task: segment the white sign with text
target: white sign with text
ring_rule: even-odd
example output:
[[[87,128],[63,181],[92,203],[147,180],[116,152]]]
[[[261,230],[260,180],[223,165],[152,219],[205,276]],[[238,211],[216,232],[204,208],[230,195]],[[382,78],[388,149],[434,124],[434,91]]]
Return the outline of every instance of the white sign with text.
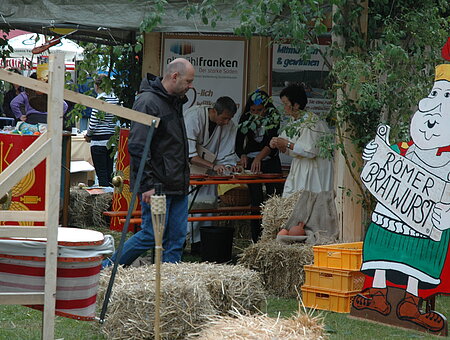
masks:
[[[418,232],[428,236],[438,242],[441,234],[434,232],[431,218],[434,206],[439,202],[448,203],[449,183],[436,176],[410,160],[391,149],[389,143],[389,126],[382,125],[378,128],[375,140],[377,149],[371,160],[366,163],[361,174],[361,178],[366,187],[379,202],[388,208],[410,227]]]
[[[181,57],[186,59],[191,62],[195,69],[195,74],[194,85],[195,91],[190,91],[187,93],[189,100],[187,107],[195,105],[212,105],[219,97],[228,96],[232,98],[238,106],[239,113],[244,102],[244,94],[246,75],[246,42],[242,39],[237,40],[215,39],[188,37],[181,36],[174,37],[168,36],[164,39],[162,59],[162,66],[163,68],[174,59]]]

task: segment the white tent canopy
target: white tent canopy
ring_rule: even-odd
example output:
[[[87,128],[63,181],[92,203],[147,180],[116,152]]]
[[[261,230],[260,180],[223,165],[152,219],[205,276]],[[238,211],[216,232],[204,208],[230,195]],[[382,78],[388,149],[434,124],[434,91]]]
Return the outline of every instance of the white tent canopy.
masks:
[[[31,51],[35,47],[43,45],[46,41],[43,34],[30,33],[17,36],[8,40],[8,44],[15,50],[10,56],[12,58],[23,58],[31,60],[33,56]],[[46,51],[38,56],[48,55],[49,53],[65,53],[65,62],[74,62],[83,59],[83,55],[84,49],[74,42],[66,38],[62,38],[60,43],[51,47]]]

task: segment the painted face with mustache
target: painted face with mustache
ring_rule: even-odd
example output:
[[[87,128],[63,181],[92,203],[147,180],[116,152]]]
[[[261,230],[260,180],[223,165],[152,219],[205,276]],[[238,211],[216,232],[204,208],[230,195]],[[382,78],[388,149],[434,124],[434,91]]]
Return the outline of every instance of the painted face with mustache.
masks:
[[[433,149],[450,145],[450,82],[446,80],[437,80],[434,85],[433,88],[428,96],[420,101],[418,109],[411,120],[410,131],[411,136],[414,142],[419,148],[424,150]]]

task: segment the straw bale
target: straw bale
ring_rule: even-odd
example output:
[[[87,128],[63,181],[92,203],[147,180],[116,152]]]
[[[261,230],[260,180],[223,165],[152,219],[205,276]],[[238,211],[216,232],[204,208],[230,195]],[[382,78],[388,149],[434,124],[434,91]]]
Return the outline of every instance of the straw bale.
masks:
[[[72,187],[70,190],[69,217],[69,225],[82,228],[95,226],[98,227],[109,227],[104,216],[103,217],[103,212],[109,210],[112,200],[112,193],[92,194],[92,195],[84,189],[76,187]]]
[[[241,312],[255,311],[259,309],[265,301],[265,296],[259,274],[241,266],[232,266],[202,263],[184,263],[174,264],[164,263],[161,268],[161,339],[185,339],[187,334],[198,331],[200,326],[206,322],[208,316],[227,313],[233,308]],[[155,266],[151,265],[146,265],[138,267],[119,268],[108,308],[108,314],[102,330],[109,339],[142,339],[154,337],[153,322],[155,313],[154,306],[155,293],[154,288]],[[109,280],[110,270],[103,271],[100,279],[99,300],[103,300],[107,285]]]
[[[320,340],[326,338],[322,319],[303,312],[299,312],[295,315],[287,319],[271,318],[266,315],[243,315],[237,312],[232,316],[216,316],[210,317],[208,325],[200,332],[196,334],[191,334],[187,340],[234,340],[238,339],[247,340]]]
[[[296,203],[299,198],[302,191],[299,191],[286,198],[277,195],[273,196],[266,201],[262,206],[262,229],[261,240],[262,242],[271,240],[275,239],[277,234],[290,217],[294,209]]]
[[[313,253],[312,246],[301,243],[297,243],[289,245],[280,243],[275,240],[256,243],[245,249],[240,258],[238,263],[250,269],[252,269],[260,273],[263,281],[264,287],[269,294],[289,298],[297,298],[299,287],[303,285],[305,277],[303,266],[309,264],[313,264]]]
[[[265,292],[259,274],[256,272],[239,265],[232,266],[228,265],[222,265],[207,263],[195,263],[187,267],[194,267],[198,274],[202,275],[209,292],[211,296],[213,305],[219,313],[223,314],[228,312],[234,308],[242,312],[246,311],[255,312],[259,311],[265,302]]]

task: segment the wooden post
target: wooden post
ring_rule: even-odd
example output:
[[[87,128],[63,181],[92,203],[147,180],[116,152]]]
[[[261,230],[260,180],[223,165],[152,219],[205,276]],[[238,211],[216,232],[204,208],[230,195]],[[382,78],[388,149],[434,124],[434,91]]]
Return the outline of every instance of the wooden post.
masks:
[[[162,75],[161,68],[161,51],[162,37],[162,33],[156,32],[149,33],[145,33],[144,36],[143,59],[142,72],[142,78],[146,77],[146,74],[149,73],[156,75]]]
[[[63,113],[64,67],[64,54],[51,54],[49,60],[49,73],[50,91],[48,95],[48,104],[47,129],[51,137],[50,152],[46,159],[46,183],[45,218],[47,229],[45,276],[43,324],[43,339],[54,339],[55,309],[56,298],[57,262],[57,242],[59,218],[59,206],[61,171],[61,156]]]
[[[270,56],[271,52],[270,45],[270,37],[253,36],[249,42],[249,52],[247,93],[253,92],[255,90],[260,87],[269,94],[271,90],[270,83],[271,85],[271,75],[269,74],[271,58]]]
[[[364,235],[363,228],[363,222],[364,210],[360,201],[359,203],[356,195],[360,193],[360,188],[351,174],[348,167],[348,163],[345,159],[341,152],[337,152],[334,161],[334,178],[336,197],[336,204],[338,215],[338,221],[340,229],[340,239],[345,242],[361,241]],[[361,155],[356,150],[355,146],[346,138],[343,139],[344,147],[348,157],[352,157],[349,163],[355,162],[356,166],[353,171],[357,176],[357,180],[359,180],[359,173],[357,169],[362,163]],[[363,33],[367,33],[367,25],[368,5],[368,1],[361,1],[361,5],[364,9],[358,23],[361,27]],[[333,43],[343,46],[344,42],[342,36],[332,34]],[[343,96],[338,91],[337,102]],[[333,15],[337,8],[333,6]],[[345,127],[342,127],[341,131],[345,131]]]

